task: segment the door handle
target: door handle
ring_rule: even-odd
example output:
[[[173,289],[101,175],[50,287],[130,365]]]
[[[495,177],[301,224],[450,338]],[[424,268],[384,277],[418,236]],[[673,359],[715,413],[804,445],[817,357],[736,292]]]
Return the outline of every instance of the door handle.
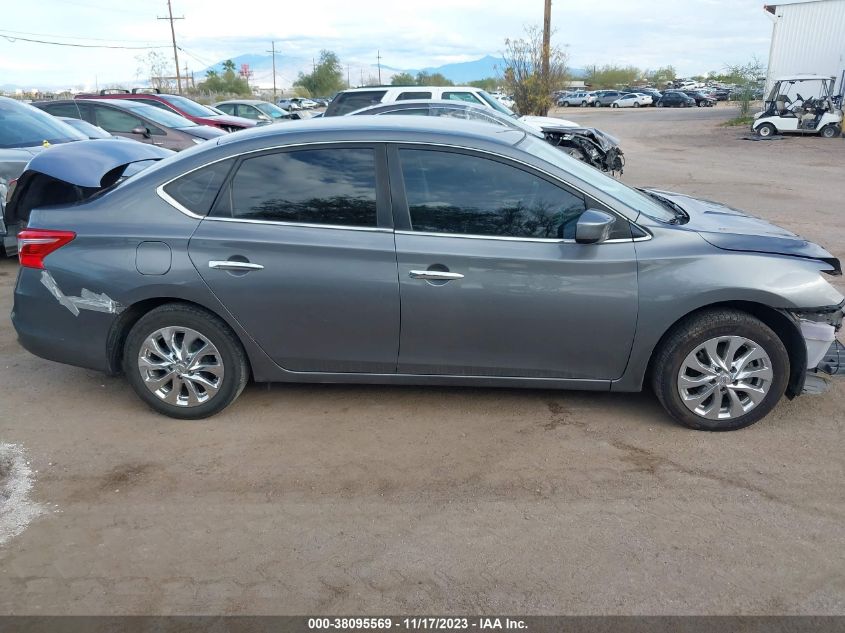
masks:
[[[209,268],[220,270],[244,271],[261,270],[265,267],[262,265],[248,262],[244,262],[232,260],[212,260],[208,262]]]
[[[434,270],[411,270],[408,276],[414,279],[451,281],[452,280],[463,279],[465,275],[458,273],[449,272]]]

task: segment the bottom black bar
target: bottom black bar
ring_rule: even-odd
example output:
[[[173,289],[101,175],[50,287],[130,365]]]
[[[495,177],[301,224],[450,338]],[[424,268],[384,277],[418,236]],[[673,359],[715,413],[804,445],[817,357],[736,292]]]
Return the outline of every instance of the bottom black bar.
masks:
[[[335,631],[366,632],[370,633],[428,631],[452,632],[473,631],[508,631],[523,633],[845,633],[845,616],[523,616],[493,616],[0,616],[0,633],[31,633],[309,633]]]

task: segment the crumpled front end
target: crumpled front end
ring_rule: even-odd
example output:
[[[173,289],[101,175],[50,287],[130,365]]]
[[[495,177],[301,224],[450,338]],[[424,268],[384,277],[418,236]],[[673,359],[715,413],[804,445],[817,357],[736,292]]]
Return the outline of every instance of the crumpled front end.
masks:
[[[813,394],[824,393],[830,389],[833,379],[845,377],[845,346],[835,338],[841,330],[845,313],[845,300],[837,306],[792,312],[793,317],[797,320],[807,348],[807,371],[802,393]]]

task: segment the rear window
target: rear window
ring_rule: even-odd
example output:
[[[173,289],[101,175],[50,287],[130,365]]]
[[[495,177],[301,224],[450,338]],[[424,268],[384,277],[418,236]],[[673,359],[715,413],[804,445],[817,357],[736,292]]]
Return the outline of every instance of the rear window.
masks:
[[[341,93],[336,96],[327,109],[324,116],[338,116],[380,103],[386,92],[385,90],[375,91],[365,91]]]
[[[0,148],[11,148],[40,146],[46,143],[54,144],[86,139],[87,137],[49,114],[32,106],[0,97]]]
[[[171,182],[164,187],[164,191],[180,205],[190,211],[198,215],[207,215],[233,163],[233,159],[228,159],[199,169],[189,173]]]

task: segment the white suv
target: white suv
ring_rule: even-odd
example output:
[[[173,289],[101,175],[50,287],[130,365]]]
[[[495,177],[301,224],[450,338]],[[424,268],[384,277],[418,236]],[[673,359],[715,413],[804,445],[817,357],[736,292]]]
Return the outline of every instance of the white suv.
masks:
[[[596,99],[595,94],[582,91],[563,95],[557,100],[557,105],[565,107],[572,106],[584,106],[591,105]]]
[[[325,112],[324,117],[344,115],[363,108],[382,103],[388,103],[404,100],[435,99],[455,100],[467,102],[492,108],[504,114],[513,115],[513,112],[484,90],[467,86],[375,86],[345,90],[336,95]]]

